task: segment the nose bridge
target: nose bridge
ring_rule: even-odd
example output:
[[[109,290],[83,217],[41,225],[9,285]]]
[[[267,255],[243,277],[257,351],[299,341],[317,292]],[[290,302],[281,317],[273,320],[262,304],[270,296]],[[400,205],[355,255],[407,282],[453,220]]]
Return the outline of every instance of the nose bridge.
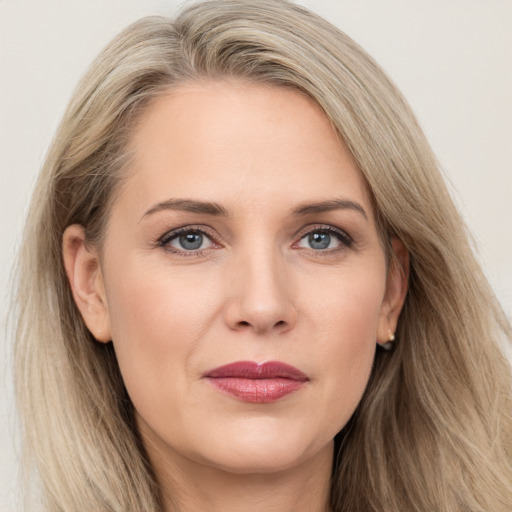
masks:
[[[265,242],[249,244],[247,248],[239,252],[236,257],[236,262],[232,278],[232,291],[231,302],[228,307],[228,323],[232,329],[243,329],[252,328],[257,334],[274,330],[283,331],[290,329],[296,322],[296,312],[294,307],[292,285],[284,256],[268,239]]]

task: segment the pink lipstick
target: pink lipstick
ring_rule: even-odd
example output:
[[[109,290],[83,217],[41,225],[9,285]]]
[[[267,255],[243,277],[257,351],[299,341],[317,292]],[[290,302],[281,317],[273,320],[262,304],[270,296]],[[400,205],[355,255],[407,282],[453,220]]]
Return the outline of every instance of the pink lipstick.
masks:
[[[277,361],[271,361],[260,364],[252,361],[240,361],[225,365],[209,371],[203,375],[211,384],[220,390],[243,401],[255,403],[267,403],[276,401],[302,388],[310,380],[305,374],[293,366]]]

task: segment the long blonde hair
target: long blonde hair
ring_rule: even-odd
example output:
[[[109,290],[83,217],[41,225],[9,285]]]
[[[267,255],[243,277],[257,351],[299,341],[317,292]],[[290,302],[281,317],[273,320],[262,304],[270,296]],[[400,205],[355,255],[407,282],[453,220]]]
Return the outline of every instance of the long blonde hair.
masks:
[[[158,487],[134,425],[132,405],[125,390],[111,345],[98,344],[87,330],[74,303],[62,264],[61,240],[64,229],[75,222],[85,226],[89,241],[99,241],[126,161],[124,150],[134,123],[148,102],[177,85],[202,79],[229,77],[298,88],[319,103],[350,149],[372,195],[382,233],[400,237],[411,254],[409,293],[398,324],[396,349],[391,352],[377,351],[373,372],[365,394],[352,419],[337,436],[339,450],[333,474],[332,503],[334,511],[503,512],[512,510],[511,370],[499,347],[500,340],[510,341],[511,331],[473,255],[463,223],[449,196],[428,143],[404,99],[376,63],[347,36],[321,18],[285,0],[213,0],[189,6],[174,20],[158,17],[145,18],[124,30],[98,57],[80,83],[59,128],[36,187],[19,260],[17,299],[16,391],[28,461],[36,464],[47,511],[157,512],[162,510]]]

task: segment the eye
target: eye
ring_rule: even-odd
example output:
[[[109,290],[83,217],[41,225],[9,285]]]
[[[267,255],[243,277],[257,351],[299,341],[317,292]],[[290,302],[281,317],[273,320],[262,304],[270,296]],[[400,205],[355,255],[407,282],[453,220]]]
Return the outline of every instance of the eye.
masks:
[[[310,249],[317,251],[322,251],[340,248],[343,246],[349,247],[353,241],[350,236],[340,230],[335,229],[331,227],[332,228],[323,228],[311,230],[308,233],[301,237],[297,245],[299,248]]]
[[[210,236],[198,229],[193,229],[187,228],[174,231],[163,236],[159,241],[159,245],[172,252],[180,253],[184,253],[188,252],[193,253],[199,252],[211,248],[215,245]]]

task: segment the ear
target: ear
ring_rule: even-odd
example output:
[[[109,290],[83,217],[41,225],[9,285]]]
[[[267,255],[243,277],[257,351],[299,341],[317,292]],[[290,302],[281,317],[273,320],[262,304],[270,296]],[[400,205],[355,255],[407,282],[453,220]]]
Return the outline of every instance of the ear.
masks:
[[[385,344],[392,340],[397,327],[398,319],[404,303],[408,288],[409,268],[409,254],[404,244],[400,239],[395,237],[391,238],[392,253],[389,264],[385,295],[381,307],[377,337],[377,342],[381,344]]]
[[[98,341],[106,343],[111,340],[110,322],[104,282],[97,250],[87,245],[83,226],[75,224],[68,227],[63,234],[62,246],[64,265],[75,302],[89,330]]]

